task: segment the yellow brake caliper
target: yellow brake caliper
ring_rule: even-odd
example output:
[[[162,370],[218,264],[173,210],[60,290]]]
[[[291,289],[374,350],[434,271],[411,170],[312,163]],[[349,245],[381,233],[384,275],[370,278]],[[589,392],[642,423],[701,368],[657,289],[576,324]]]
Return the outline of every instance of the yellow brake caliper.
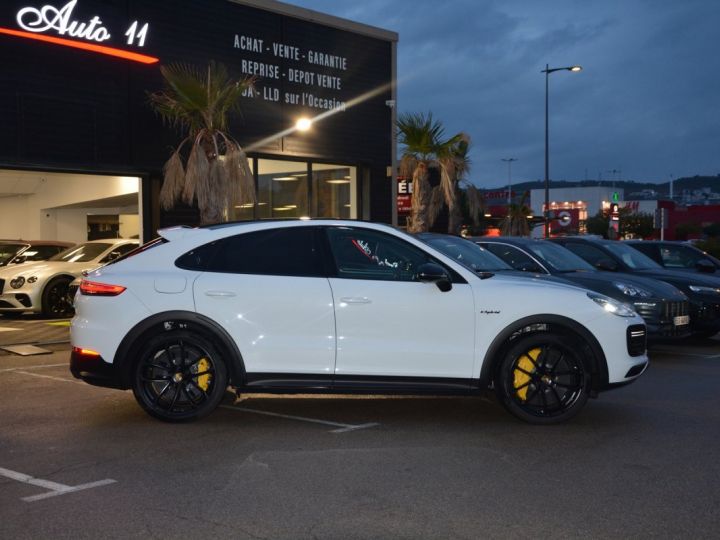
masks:
[[[196,378],[198,387],[205,391],[208,389],[211,378],[211,374],[207,373],[210,368],[210,363],[207,359],[203,358],[196,363],[196,369],[195,373],[205,373],[197,377]]]
[[[513,373],[514,375],[514,387],[518,396],[521,400],[525,401],[527,395],[528,387],[527,383],[531,377],[526,373],[532,373],[535,368],[535,363],[541,351],[541,348],[536,348],[528,351],[519,358],[516,368]]]

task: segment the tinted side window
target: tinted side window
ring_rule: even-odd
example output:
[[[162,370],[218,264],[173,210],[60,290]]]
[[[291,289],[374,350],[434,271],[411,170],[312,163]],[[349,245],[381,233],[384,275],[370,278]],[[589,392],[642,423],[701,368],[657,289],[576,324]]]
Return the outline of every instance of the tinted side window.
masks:
[[[428,262],[435,262],[430,255],[416,247],[390,235],[375,231],[349,227],[327,228],[328,237],[339,278],[397,281],[416,281],[417,268],[422,264]]]
[[[594,266],[601,260],[605,260],[612,258],[606,254],[601,250],[593,246],[585,244],[575,243],[570,242],[562,245]]]
[[[649,244],[633,243],[632,248],[637,250],[649,257],[660,264],[664,264],[663,263],[662,259],[658,253],[658,248],[654,245]]]
[[[500,244],[488,243],[482,245],[494,254],[502,259],[516,270],[527,271],[542,271],[538,263],[525,253],[513,246]]]
[[[276,229],[241,234],[218,241],[214,254],[204,269],[212,272],[309,277],[323,277],[321,259],[316,242],[316,227],[293,227],[292,228]]]
[[[663,265],[670,268],[693,268],[699,260],[705,258],[696,252],[688,248],[681,246],[661,246],[660,251]]]

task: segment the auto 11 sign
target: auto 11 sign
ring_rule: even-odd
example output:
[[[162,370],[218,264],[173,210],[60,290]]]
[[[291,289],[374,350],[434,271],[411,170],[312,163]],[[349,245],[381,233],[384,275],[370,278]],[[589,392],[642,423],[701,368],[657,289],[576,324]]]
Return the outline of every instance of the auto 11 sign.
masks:
[[[211,60],[225,65],[233,78],[256,77],[255,89],[247,91],[241,101],[242,118],[231,119],[231,133],[238,133],[239,142],[256,150],[302,155],[379,162],[385,167],[389,161],[391,111],[384,103],[391,98],[393,42],[228,0],[112,0],[4,0],[0,4],[0,63],[8,76],[30,87],[33,78],[59,100],[68,83],[89,88],[98,87],[98,78],[108,81],[106,71],[113,70],[112,78],[130,77],[130,84],[142,97],[132,105],[149,115],[146,93],[161,89],[160,65],[179,64],[205,69]],[[301,116],[313,120],[317,127],[309,137],[294,133],[292,128]],[[68,79],[39,83],[39,79],[56,75],[61,68]],[[67,100],[82,101],[82,93],[68,91]],[[99,102],[110,98],[98,92],[95,99]],[[38,96],[36,87],[26,92]],[[0,99],[11,98],[0,90]],[[33,71],[27,66],[32,57]]]

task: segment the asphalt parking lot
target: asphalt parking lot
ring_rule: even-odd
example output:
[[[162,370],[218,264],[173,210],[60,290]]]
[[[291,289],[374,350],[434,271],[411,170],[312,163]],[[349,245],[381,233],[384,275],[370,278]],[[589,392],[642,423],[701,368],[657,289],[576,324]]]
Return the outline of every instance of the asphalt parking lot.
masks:
[[[539,428],[518,422],[491,399],[327,396],[260,396],[237,400],[229,392],[222,407],[203,421],[185,425],[164,424],[144,414],[129,393],[93,387],[73,379],[68,370],[69,344],[62,339],[62,325],[40,320],[2,320],[0,334],[0,346],[25,340],[45,350],[45,354],[22,356],[0,350],[0,397],[3,413],[0,423],[0,538],[290,538],[524,538],[563,537],[604,538],[715,538],[720,524],[720,462],[720,339],[661,346],[651,349],[651,367],[635,384],[601,395],[568,424]]]

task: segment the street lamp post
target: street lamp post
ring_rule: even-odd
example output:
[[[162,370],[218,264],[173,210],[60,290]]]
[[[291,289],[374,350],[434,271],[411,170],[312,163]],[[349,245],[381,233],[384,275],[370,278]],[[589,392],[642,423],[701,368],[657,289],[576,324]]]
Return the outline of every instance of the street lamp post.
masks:
[[[545,193],[544,212],[544,238],[549,237],[550,224],[549,219],[549,96],[549,74],[558,71],[565,71],[577,72],[582,70],[582,67],[578,65],[558,68],[549,68],[549,64],[546,64],[546,69],[541,71],[546,74],[545,83],[545,178],[544,189]]]
[[[501,161],[508,163],[508,205],[512,204],[512,191],[511,170],[511,163],[518,160],[515,158],[502,158]]]

